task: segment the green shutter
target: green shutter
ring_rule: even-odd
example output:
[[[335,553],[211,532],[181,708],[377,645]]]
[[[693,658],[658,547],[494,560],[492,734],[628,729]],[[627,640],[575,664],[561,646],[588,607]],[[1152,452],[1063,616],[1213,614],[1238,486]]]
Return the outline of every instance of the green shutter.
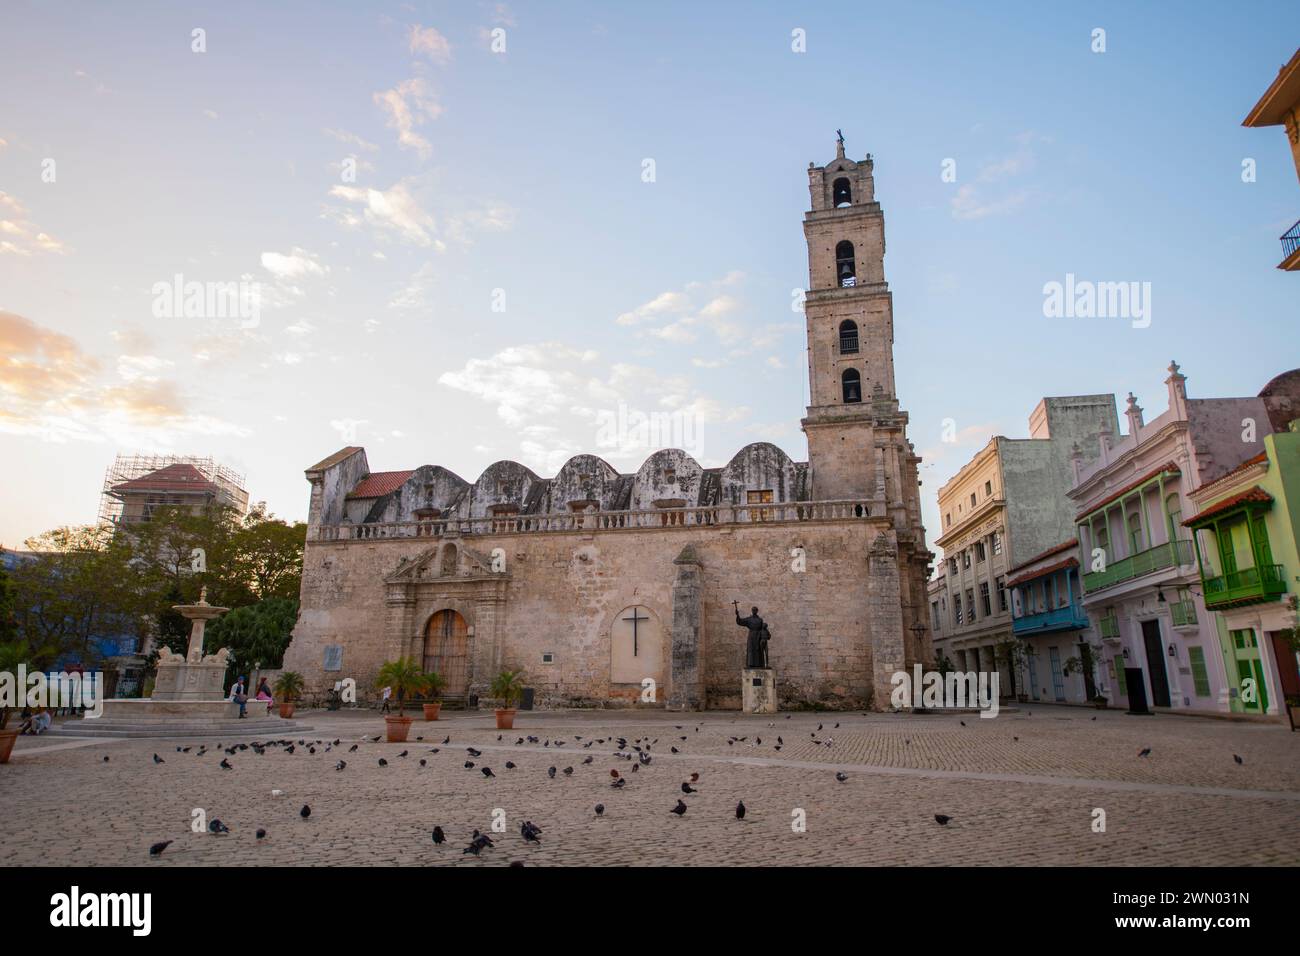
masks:
[[[1121,694],[1127,696],[1126,675],[1125,673],[1124,662],[1122,658],[1117,658],[1114,660],[1115,668],[1115,673],[1118,689]]]
[[[1198,646],[1189,646],[1188,654],[1194,681],[1196,697],[1210,697],[1210,688],[1203,649]]]

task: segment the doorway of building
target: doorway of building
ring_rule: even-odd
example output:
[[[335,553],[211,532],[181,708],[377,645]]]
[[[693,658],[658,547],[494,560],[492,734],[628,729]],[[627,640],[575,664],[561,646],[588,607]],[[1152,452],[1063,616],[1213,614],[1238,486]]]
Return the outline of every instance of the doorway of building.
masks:
[[[1239,700],[1245,710],[1262,714],[1268,711],[1269,702],[1262,660],[1255,631],[1250,628],[1237,630],[1232,630],[1230,633],[1237,670]]]
[[[1092,701],[1097,695],[1094,673],[1094,664],[1091,647],[1085,642],[1079,645],[1079,654],[1085,687],[1085,700]]]
[[[445,609],[437,612],[429,619],[424,640],[423,667],[425,672],[436,672],[447,681],[442,694],[453,697],[462,697],[467,693],[469,680],[467,624],[465,618],[455,610]]]
[[[1152,692],[1152,706],[1167,708],[1171,706],[1170,692],[1165,662],[1165,654],[1162,641],[1159,621],[1154,619],[1141,622],[1142,631]]]

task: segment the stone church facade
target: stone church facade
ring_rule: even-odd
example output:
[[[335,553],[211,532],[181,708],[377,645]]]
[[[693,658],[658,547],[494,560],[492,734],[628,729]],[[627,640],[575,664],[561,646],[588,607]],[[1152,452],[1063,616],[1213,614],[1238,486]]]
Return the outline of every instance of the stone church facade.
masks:
[[[644,704],[646,687],[669,709],[738,708],[746,631],[734,623],[733,600],[745,615],[756,605],[773,635],[768,649],[782,707],[887,708],[892,673],[933,659],[925,595],[930,561],[920,517],[918,465],[894,389],[892,298],[883,274],[884,216],[875,198],[871,158],[848,160],[841,141],[834,162],[808,168],[812,207],[805,215],[810,281],[805,301],[811,402],[801,423],[808,440],[808,462],[795,462],[771,443],[751,443],[720,468],[705,468],[677,448],[657,451],[633,474],[621,474],[596,455],[575,455],[549,480],[510,460],[493,463],[472,484],[437,464],[396,472],[370,472],[364,448],[347,447],[305,471],[312,488],[299,617],[283,667],[303,673],[311,691],[321,692],[348,676],[368,695],[381,663],[405,654],[448,679],[447,696],[483,696],[501,668],[522,670],[540,705]]]

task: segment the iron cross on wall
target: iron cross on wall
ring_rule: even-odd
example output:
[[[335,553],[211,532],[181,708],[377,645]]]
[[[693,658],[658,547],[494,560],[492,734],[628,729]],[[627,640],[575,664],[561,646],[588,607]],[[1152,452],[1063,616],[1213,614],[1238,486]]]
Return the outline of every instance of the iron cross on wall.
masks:
[[[638,656],[638,624],[640,620],[649,620],[648,617],[639,616],[639,608],[634,607],[632,616],[623,618],[624,621],[629,621],[633,623],[633,632],[634,656]]]

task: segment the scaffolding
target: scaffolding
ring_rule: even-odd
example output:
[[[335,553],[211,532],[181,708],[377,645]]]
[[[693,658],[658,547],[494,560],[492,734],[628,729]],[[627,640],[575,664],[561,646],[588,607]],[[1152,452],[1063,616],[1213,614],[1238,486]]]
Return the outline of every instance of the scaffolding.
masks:
[[[125,501],[112,493],[113,489],[126,482],[145,477],[155,472],[173,465],[189,465],[199,471],[216,489],[214,503],[233,508],[242,516],[247,513],[249,497],[244,487],[245,476],[224,465],[218,463],[211,457],[164,455],[119,454],[106,472],[101,492],[98,522],[115,525],[121,522]]]

